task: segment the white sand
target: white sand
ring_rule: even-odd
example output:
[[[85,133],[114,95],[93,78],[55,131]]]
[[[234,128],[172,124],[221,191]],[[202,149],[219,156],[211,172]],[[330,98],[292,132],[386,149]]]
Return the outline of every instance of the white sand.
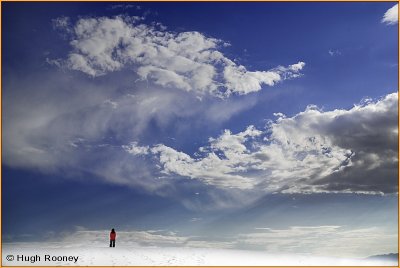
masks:
[[[153,248],[118,246],[115,248],[111,248],[101,245],[93,245],[89,246],[79,245],[68,245],[57,243],[49,243],[45,245],[41,243],[3,243],[2,265],[5,266],[79,266],[397,266],[397,263],[392,261],[375,261],[359,259],[347,259],[324,257],[319,257],[304,255],[284,255],[270,254],[258,251],[194,248]],[[74,256],[79,258],[77,262],[64,260],[45,261],[45,254],[55,258],[70,257]],[[39,256],[37,257],[31,257],[33,262],[27,261],[15,260],[18,256]],[[10,261],[6,260],[8,255],[14,255],[14,260]]]

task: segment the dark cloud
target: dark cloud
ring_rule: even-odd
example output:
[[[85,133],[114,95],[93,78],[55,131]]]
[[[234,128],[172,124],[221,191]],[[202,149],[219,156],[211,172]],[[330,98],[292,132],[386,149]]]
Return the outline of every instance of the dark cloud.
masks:
[[[321,189],[329,191],[349,191],[393,193],[398,191],[398,101],[397,94],[391,94],[382,99],[380,102],[353,109],[353,112],[337,116],[330,123],[323,126],[323,132],[332,139],[333,143],[343,148],[346,148],[352,151],[351,161],[343,168],[322,179],[312,182]]]

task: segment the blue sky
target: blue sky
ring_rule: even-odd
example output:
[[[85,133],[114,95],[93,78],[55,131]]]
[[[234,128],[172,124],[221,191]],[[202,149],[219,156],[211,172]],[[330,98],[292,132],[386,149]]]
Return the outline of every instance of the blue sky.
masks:
[[[146,231],[149,241],[139,241],[145,245],[156,243],[150,236],[156,234],[168,241],[196,241],[196,245],[343,256],[364,256],[397,252],[398,102],[398,41],[397,7],[394,2],[370,3],[274,3],[3,3],[3,75],[3,153],[2,173],[4,242],[61,239],[71,233],[114,228],[128,232]]]

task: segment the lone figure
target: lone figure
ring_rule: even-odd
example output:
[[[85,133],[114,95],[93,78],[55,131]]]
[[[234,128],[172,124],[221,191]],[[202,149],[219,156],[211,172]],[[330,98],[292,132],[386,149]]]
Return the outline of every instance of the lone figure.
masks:
[[[116,233],[114,229],[112,229],[110,233],[110,247],[115,247],[115,245]]]

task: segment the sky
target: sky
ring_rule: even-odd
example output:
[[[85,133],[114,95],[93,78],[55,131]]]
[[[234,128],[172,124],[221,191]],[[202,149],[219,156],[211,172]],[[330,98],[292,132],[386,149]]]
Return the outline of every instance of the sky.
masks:
[[[2,213],[2,242],[72,241],[79,239],[94,241],[113,228],[125,235],[120,238],[141,245],[229,248],[348,257],[364,257],[397,252],[398,228],[398,5],[394,2],[264,3],[174,3],[48,2],[2,3]]]

